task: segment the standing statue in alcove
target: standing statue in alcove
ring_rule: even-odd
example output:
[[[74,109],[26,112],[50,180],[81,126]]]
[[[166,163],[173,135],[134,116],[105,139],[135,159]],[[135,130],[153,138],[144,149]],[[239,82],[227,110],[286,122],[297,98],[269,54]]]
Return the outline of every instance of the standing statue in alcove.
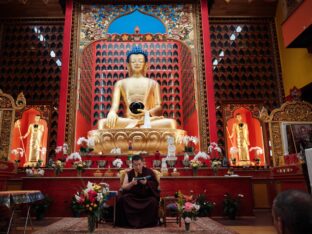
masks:
[[[30,137],[28,148],[28,156],[26,164],[30,164],[38,162],[39,159],[41,159],[40,157],[42,149],[43,143],[44,125],[40,124],[40,115],[36,115],[35,118],[35,122],[29,125],[27,133],[23,136],[21,136],[22,139],[26,139],[29,135]]]
[[[99,120],[98,125],[98,129],[103,130],[103,129],[128,128],[146,128],[144,121],[148,115],[150,123],[149,128],[158,128],[177,129],[177,122],[173,119],[164,118],[162,115],[161,98],[159,85],[156,81],[146,77],[147,65],[148,59],[147,52],[142,50],[140,47],[134,46],[131,51],[127,51],[127,58],[129,77],[125,79],[120,80],[115,84],[114,89],[112,104],[111,108],[106,119]],[[123,99],[126,107],[126,112],[125,117],[119,117],[117,114],[121,98]]]
[[[248,148],[250,144],[249,139],[249,133],[247,123],[244,123],[242,119],[242,117],[240,113],[237,113],[235,117],[236,119],[236,123],[233,124],[232,131],[231,135],[229,136],[231,140],[234,136],[235,134],[236,138],[236,145],[238,149],[238,154],[239,158],[238,158],[240,162],[246,162],[250,161],[249,153],[249,149]]]

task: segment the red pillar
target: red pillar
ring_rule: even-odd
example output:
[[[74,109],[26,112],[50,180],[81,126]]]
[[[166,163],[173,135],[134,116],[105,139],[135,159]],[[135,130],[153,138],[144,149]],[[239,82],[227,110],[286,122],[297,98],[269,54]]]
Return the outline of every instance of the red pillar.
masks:
[[[216,115],[213,80],[212,63],[211,57],[210,36],[209,24],[208,7],[207,0],[201,0],[200,2],[201,6],[202,24],[203,36],[204,58],[204,62],[206,78],[206,88],[208,104],[208,116],[209,128],[210,142],[217,142],[218,138],[217,138]]]
[[[67,99],[68,84],[69,74],[70,52],[71,36],[72,18],[73,8],[73,0],[66,0],[65,18],[64,29],[63,45],[62,64],[61,76],[60,87],[59,106],[58,121],[57,142],[57,146],[63,145],[65,138],[66,119]]]

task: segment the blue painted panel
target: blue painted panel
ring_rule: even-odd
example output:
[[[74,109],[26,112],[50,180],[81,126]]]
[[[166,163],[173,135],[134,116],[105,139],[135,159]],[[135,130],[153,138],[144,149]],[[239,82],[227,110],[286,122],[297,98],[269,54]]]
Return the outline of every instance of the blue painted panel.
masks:
[[[166,29],[163,23],[158,19],[149,15],[144,14],[137,10],[129,14],[118,18],[114,21],[111,24],[108,29],[108,33],[111,34],[133,34],[136,26],[140,27],[140,34],[148,34],[146,33],[156,34],[161,33],[159,34],[164,34],[166,33]]]

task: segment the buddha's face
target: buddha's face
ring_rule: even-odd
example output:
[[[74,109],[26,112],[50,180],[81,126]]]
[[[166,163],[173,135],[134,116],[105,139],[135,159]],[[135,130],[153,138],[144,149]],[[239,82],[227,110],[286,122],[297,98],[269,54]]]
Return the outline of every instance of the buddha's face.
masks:
[[[35,116],[35,121],[37,124],[40,120],[40,116]]]
[[[142,160],[135,160],[132,162],[132,166],[135,172],[136,171],[137,173],[141,173],[142,172],[143,164]]]
[[[239,115],[236,115],[236,118],[238,122],[241,122],[242,121],[242,117],[239,113]]]
[[[145,64],[145,60],[144,55],[140,54],[132,54],[129,59],[130,66],[131,70],[135,73],[142,72],[144,68],[146,63]]]

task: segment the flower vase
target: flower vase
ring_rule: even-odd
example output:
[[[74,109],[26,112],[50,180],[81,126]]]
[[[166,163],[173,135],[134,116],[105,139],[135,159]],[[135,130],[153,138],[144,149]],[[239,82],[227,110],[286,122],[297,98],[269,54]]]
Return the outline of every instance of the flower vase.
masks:
[[[192,168],[193,176],[197,176],[198,174],[198,167],[194,167]]]
[[[185,221],[185,231],[190,231],[190,223],[186,223]]]
[[[96,228],[96,224],[97,218],[95,215],[88,215],[88,232],[90,233],[94,232],[95,228]]]
[[[213,175],[216,176],[218,175],[218,168],[217,167],[213,167],[212,169],[213,171]]]
[[[81,170],[77,170],[77,176],[80,177],[82,176],[82,171]]]

